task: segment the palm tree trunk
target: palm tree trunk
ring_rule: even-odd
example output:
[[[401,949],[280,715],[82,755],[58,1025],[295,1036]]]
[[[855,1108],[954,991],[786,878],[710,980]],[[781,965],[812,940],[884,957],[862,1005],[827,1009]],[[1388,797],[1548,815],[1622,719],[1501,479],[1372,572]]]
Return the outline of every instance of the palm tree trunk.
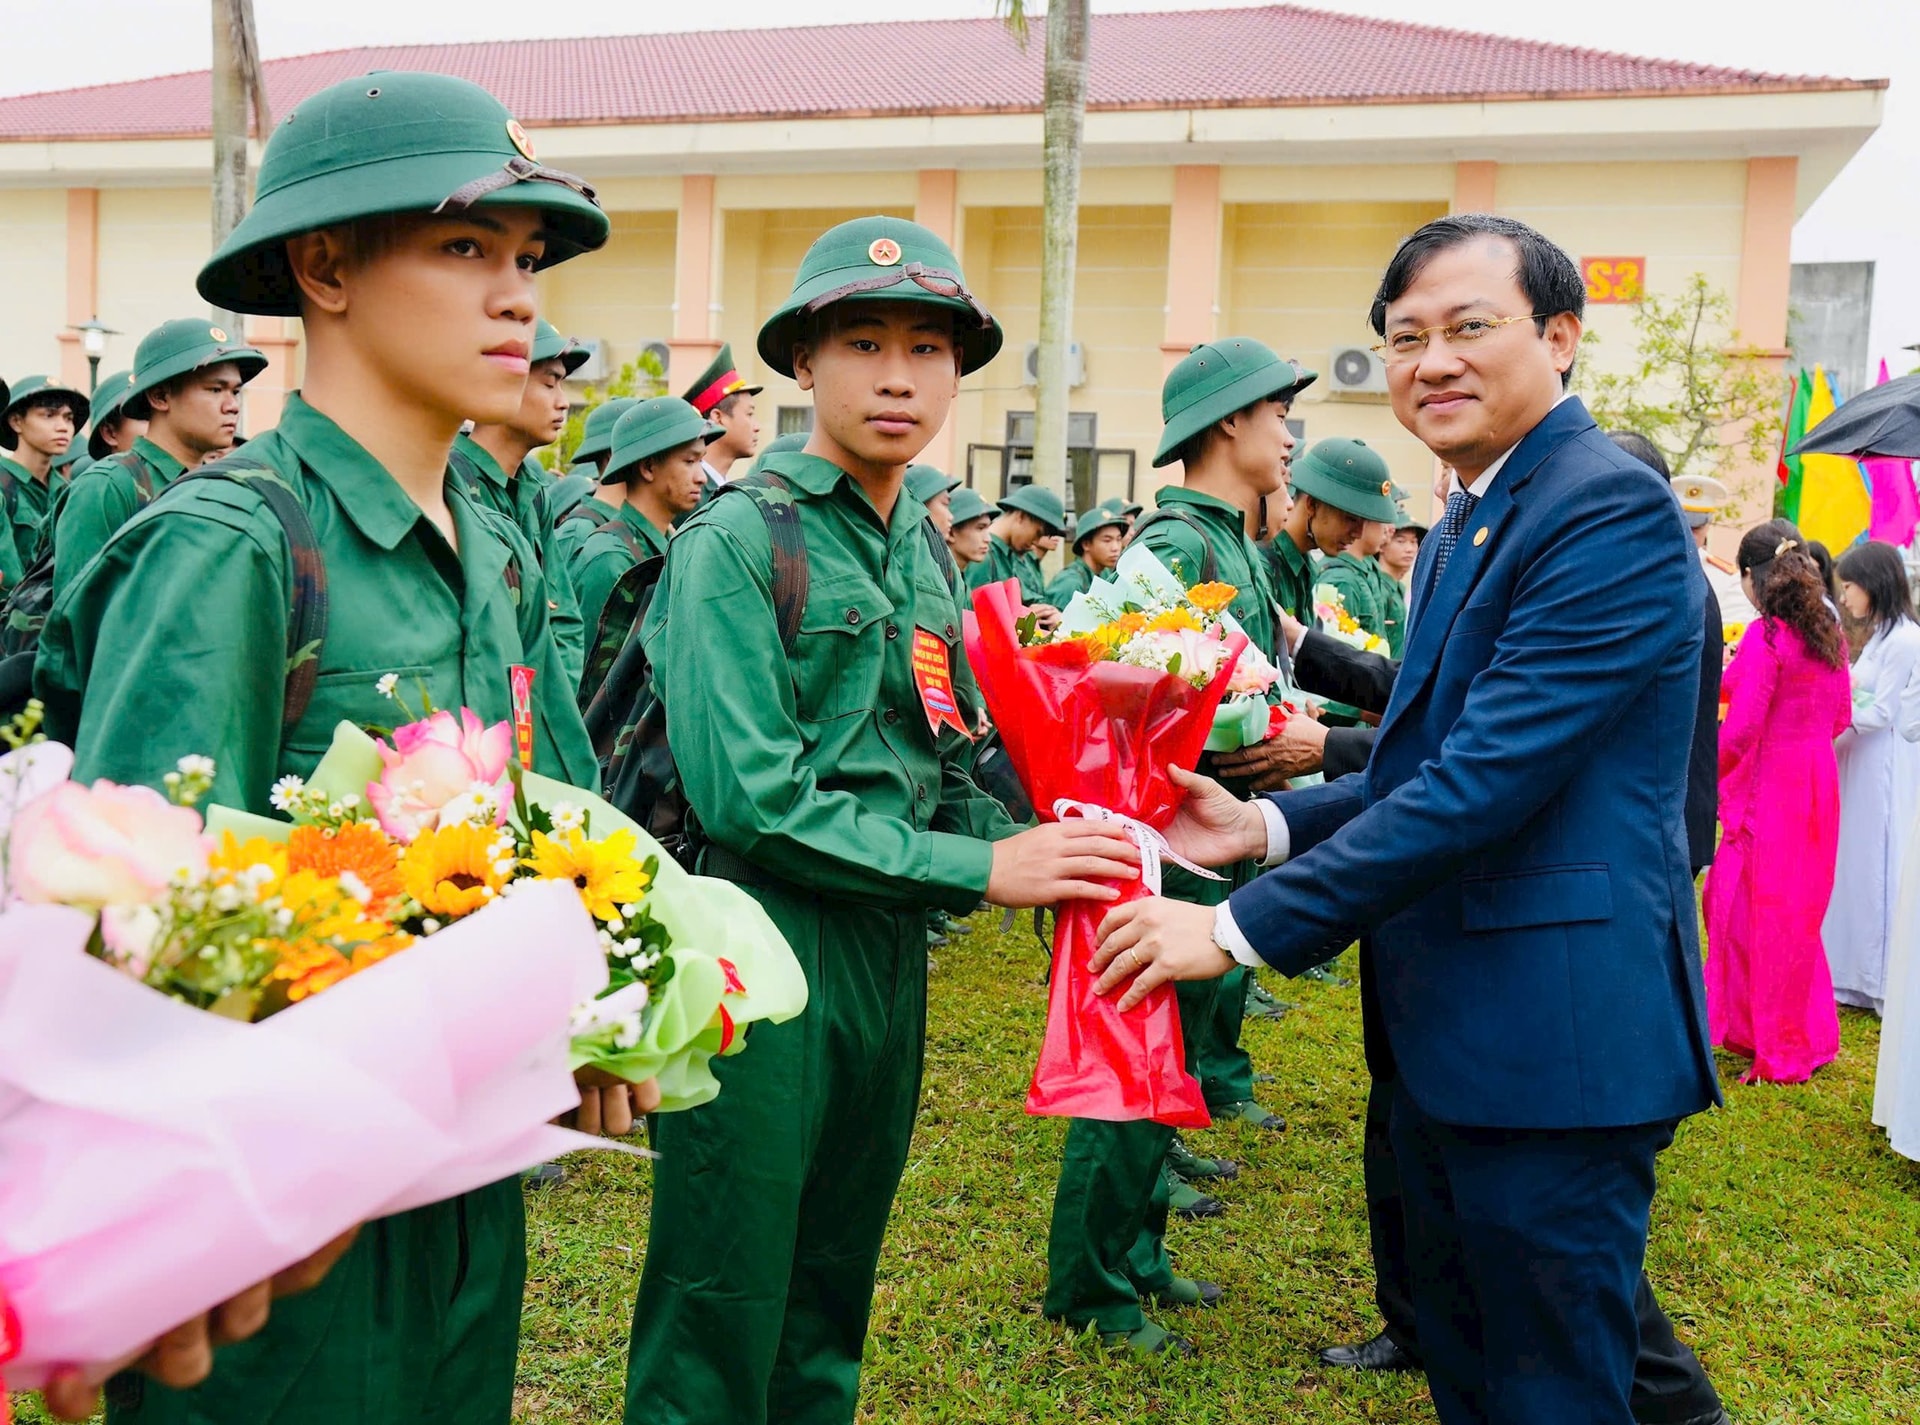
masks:
[[[250,109],[263,139],[270,130],[271,120],[263,85],[251,0],[212,0],[212,231],[213,245],[217,249],[244,217],[250,202],[248,137]],[[215,311],[215,322],[237,333],[245,329],[239,314]]]
[[[1090,0],[1050,0],[1045,19],[1043,243],[1033,461],[1034,483],[1060,490],[1072,505],[1067,458],[1069,390],[1066,360],[1073,315],[1082,139],[1086,98]]]

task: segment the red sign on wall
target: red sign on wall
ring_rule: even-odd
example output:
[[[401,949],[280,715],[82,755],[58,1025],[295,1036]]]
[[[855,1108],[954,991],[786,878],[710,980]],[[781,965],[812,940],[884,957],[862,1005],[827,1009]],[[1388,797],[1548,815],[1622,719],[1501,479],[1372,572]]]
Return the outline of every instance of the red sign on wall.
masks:
[[[1585,287],[1589,304],[1638,303],[1644,295],[1645,257],[1615,257],[1584,257],[1580,263]]]

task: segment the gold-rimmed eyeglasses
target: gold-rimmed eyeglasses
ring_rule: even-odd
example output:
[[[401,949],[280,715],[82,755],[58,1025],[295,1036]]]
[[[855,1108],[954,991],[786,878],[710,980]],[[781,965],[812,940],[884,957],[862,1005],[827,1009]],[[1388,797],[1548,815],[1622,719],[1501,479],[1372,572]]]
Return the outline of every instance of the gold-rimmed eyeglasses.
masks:
[[[1395,333],[1369,349],[1389,364],[1399,364],[1419,359],[1426,352],[1430,339],[1438,333],[1449,346],[1472,344],[1511,324],[1537,319],[1541,314],[1531,313],[1526,315],[1500,318],[1480,316],[1466,317],[1451,323]]]

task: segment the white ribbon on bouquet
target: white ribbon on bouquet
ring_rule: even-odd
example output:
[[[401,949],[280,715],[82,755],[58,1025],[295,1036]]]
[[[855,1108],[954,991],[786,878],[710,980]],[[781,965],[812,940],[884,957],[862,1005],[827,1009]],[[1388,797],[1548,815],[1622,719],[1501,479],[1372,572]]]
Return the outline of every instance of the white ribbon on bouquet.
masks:
[[[1113,823],[1132,840],[1141,853],[1141,880],[1151,895],[1161,894],[1162,875],[1161,862],[1163,858],[1201,877],[1218,881],[1226,879],[1213,871],[1196,864],[1176,852],[1161,832],[1146,823],[1097,804],[1062,797],[1053,804],[1054,815],[1061,821],[1074,817]]]

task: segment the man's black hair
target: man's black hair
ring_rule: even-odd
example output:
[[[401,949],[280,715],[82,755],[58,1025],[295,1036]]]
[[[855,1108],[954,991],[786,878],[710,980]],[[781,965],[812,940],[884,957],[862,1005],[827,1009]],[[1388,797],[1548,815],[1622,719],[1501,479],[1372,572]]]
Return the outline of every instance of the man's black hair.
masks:
[[[734,392],[724,397],[711,408],[710,417],[717,418],[729,416],[742,400],[748,398],[748,392]]]
[[[1624,452],[1653,469],[1664,479],[1671,479],[1669,464],[1664,455],[1652,441],[1638,431],[1616,430],[1607,433],[1612,442]]]
[[[79,421],[79,412],[72,397],[60,391],[42,391],[26,397],[14,406],[12,413],[23,416],[31,410],[65,410],[78,427]]]
[[[1385,336],[1387,307],[1405,293],[1434,255],[1484,237],[1502,238],[1514,246],[1517,256],[1515,277],[1535,315],[1536,329],[1543,335],[1549,318],[1564,313],[1583,316],[1587,290],[1575,263],[1563,249],[1537,230],[1515,219],[1482,213],[1447,215],[1427,223],[1401,242],[1385,271],[1371,307],[1370,323],[1376,335]],[[1562,376],[1563,387],[1571,383],[1572,366]]]

